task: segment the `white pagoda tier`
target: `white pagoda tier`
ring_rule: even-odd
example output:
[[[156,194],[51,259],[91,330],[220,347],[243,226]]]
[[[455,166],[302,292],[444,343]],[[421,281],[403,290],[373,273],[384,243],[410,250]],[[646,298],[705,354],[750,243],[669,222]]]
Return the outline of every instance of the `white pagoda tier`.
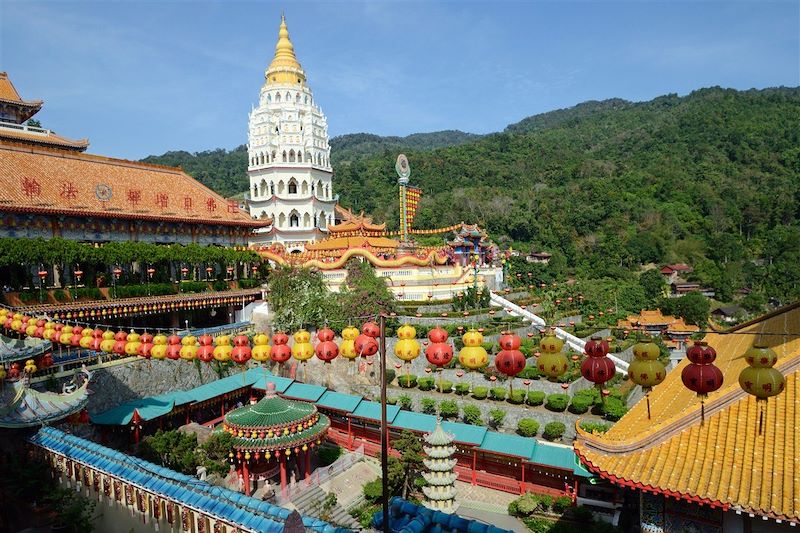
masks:
[[[457,475],[453,470],[458,461],[452,457],[456,451],[456,447],[452,444],[455,436],[444,431],[439,420],[433,432],[425,435],[424,439],[428,446],[422,446],[428,458],[423,460],[424,465],[430,471],[422,474],[428,485],[422,488],[427,500],[423,503],[428,508],[448,513],[454,512],[457,506],[455,502],[456,491],[455,484]]]

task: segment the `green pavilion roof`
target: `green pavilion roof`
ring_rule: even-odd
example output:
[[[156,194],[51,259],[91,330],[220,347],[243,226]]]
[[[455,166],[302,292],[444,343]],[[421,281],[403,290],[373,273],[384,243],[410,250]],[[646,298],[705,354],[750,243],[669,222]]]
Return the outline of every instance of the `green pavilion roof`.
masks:
[[[274,390],[274,384],[268,384],[268,392],[261,400],[254,404],[244,406],[234,410],[225,415],[225,424],[246,428],[258,428],[266,430],[270,428],[280,427],[304,420],[316,412],[316,406],[311,403],[300,401],[288,400],[277,395]]]

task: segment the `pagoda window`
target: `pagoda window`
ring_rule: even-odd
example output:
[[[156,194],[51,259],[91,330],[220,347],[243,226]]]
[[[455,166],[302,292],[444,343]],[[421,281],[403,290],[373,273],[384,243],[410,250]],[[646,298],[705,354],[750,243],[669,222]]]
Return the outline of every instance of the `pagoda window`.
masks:
[[[313,162],[312,159],[311,154],[310,152],[306,152],[305,158],[306,160],[306,162]]]
[[[319,219],[319,228],[324,229],[326,226],[326,218],[324,213],[321,213]]]
[[[294,211],[290,214],[289,221],[289,227],[299,227],[299,222],[300,218],[298,212]]]
[[[330,185],[326,185],[325,188],[326,199],[331,197],[330,189]]]
[[[257,185],[253,185],[253,190],[252,194],[254,198],[258,195],[258,189]]]
[[[274,151],[272,151],[271,156],[271,161],[274,163],[276,160],[276,152]]]
[[[317,184],[316,189],[318,196],[323,196],[324,192],[323,186],[320,180],[318,180]]]
[[[272,101],[271,93],[270,95],[268,92],[267,97],[267,101],[270,102]]]
[[[276,93],[276,96],[275,101],[277,102],[281,102],[281,97],[280,93]]]
[[[297,194],[297,184],[296,180],[293,178],[289,181],[288,188],[288,193],[291,194]]]
[[[278,182],[278,195],[283,195],[285,191],[285,185],[283,181],[284,180],[282,180]]]
[[[296,103],[300,103],[300,94],[298,93],[296,93],[295,99]]]
[[[264,196],[266,195],[267,185],[265,180],[263,178],[260,183],[260,196]]]
[[[286,151],[283,151],[282,156],[282,162],[287,162],[287,155]]]
[[[286,224],[286,216],[284,213],[280,213],[280,214],[278,218],[279,223],[279,227],[284,227]]]
[[[298,151],[297,154],[298,162],[302,162],[302,152]]]
[[[301,193],[304,195],[308,195],[309,190],[308,185],[308,184],[305,180],[302,182],[301,189]]]
[[[311,225],[311,218],[309,214],[307,213],[304,215],[303,222],[304,227],[310,227]]]
[[[291,96],[289,92],[288,91],[285,95],[285,98],[287,102],[290,102],[291,100]]]
[[[294,150],[290,150],[289,155],[289,162],[295,162],[295,154]]]
[[[269,187],[270,192],[270,196],[274,196],[275,194],[275,187],[273,182],[270,182]]]

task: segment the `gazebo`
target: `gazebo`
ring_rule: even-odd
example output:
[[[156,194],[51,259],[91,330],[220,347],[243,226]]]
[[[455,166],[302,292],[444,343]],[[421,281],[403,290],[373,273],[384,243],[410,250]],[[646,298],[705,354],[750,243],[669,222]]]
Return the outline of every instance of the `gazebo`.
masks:
[[[306,479],[311,475],[311,451],[325,436],[330,425],[330,421],[328,417],[318,412],[315,405],[307,402],[288,400],[277,395],[274,382],[268,382],[266,395],[258,403],[254,400],[248,405],[234,410],[225,415],[223,428],[233,436],[231,456],[236,460],[237,470],[244,482],[244,491],[247,496],[251,493],[250,474],[263,474],[265,478],[269,478],[269,473],[279,467],[280,473],[281,492],[285,491],[287,483],[287,462],[293,460],[298,469],[302,468]]]

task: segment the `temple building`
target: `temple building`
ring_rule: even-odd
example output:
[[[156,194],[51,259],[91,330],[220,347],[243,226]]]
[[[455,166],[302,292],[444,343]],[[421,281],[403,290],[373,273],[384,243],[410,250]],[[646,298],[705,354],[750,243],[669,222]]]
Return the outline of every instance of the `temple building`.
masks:
[[[427,446],[423,447],[427,457],[423,462],[428,471],[422,474],[428,486],[422,488],[427,500],[423,503],[428,508],[448,513],[454,512],[456,508],[455,501],[456,492],[455,483],[458,475],[453,471],[458,461],[453,457],[457,449],[454,444],[455,436],[444,431],[438,418],[436,426],[432,433],[426,434],[423,438]]]
[[[587,433],[579,427],[574,448],[586,467],[616,489],[615,504],[618,509],[638,509],[631,525],[647,532],[666,533],[689,531],[737,533],[796,531],[800,520],[800,441],[797,430],[800,419],[800,336],[800,302],[722,333],[711,333],[704,338],[717,354],[714,364],[721,370],[724,380],[722,386],[705,400],[703,418],[701,404],[696,394],[682,385],[681,372],[689,362],[686,358],[650,394],[650,416],[645,402],[640,401],[608,431],[601,435]],[[747,364],[743,354],[757,342],[765,340],[779,357],[775,366],[786,378],[785,390],[761,403],[741,388],[738,377]],[[578,501],[590,491],[602,490],[600,482],[593,487],[582,487]]]
[[[6,73],[0,73],[0,216],[0,237],[41,238],[59,237],[81,242],[139,241],[168,244],[176,243],[231,246],[247,244],[254,230],[271,224],[269,219],[254,220],[232,203],[195,180],[180,169],[86,154],[87,139],[77,141],[55,134],[50,130],[25,124],[42,108],[43,101],[23,100]]]
[[[274,58],[265,72],[265,82],[261,89],[258,104],[250,113],[248,143],[250,191],[248,203],[251,217],[261,220],[273,220],[270,230],[263,229],[252,240],[255,244],[280,242],[291,252],[303,252],[305,245],[326,235],[328,226],[334,223],[336,199],[333,190],[327,120],[320,107],[315,103],[312,92],[306,83],[306,75],[296,57],[284,17],[282,18]]]

